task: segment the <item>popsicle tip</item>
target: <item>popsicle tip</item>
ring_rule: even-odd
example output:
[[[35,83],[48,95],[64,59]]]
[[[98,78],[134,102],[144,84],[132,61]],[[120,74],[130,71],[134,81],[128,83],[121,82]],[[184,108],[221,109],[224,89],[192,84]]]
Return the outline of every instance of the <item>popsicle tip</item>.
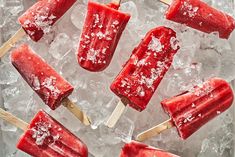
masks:
[[[141,133],[137,135],[136,140],[136,141],[141,142],[143,142],[145,139],[142,133]]]
[[[87,126],[91,125],[92,122],[89,117],[85,114],[84,114],[82,122],[85,126]]]

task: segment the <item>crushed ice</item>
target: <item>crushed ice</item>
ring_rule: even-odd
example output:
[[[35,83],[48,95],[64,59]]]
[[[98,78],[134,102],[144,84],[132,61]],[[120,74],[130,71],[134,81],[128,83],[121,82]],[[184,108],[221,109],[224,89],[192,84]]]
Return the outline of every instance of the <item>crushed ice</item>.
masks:
[[[116,50],[115,55],[108,69],[103,72],[94,74],[85,71],[78,66],[74,54],[76,51],[84,19],[86,4],[86,0],[77,2],[73,8],[52,28],[56,30],[51,38],[58,42],[60,37],[64,39],[61,43],[66,49],[61,50],[59,55],[54,55],[57,45],[43,39],[37,43],[24,39],[38,54],[44,57],[46,61],[56,69],[70,82],[74,84],[76,90],[71,97],[78,104],[87,111],[94,121],[92,125],[97,129],[84,128],[70,113],[62,107],[55,111],[50,111],[50,114],[57,119],[82,139],[88,146],[92,157],[110,157],[110,153],[115,157],[119,156],[120,150],[123,144],[120,140],[127,141],[143,130],[160,123],[169,118],[162,110],[160,102],[163,98],[170,97],[192,88],[194,86],[212,76],[218,76],[230,81],[235,80],[235,67],[234,42],[219,39],[213,34],[208,35],[178,24],[170,22],[165,20],[163,15],[168,7],[155,0],[142,0],[136,1],[130,0],[122,2],[121,9],[132,14],[132,18],[122,36],[119,45]],[[161,25],[165,25],[176,30],[179,41],[180,49],[176,55],[172,66],[166,74],[146,110],[140,113],[132,109],[128,109],[125,115],[114,130],[107,132],[106,127],[101,127],[119,100],[109,89],[109,85],[121,69],[122,65],[127,61],[133,49],[141,40],[148,30]],[[181,156],[192,156],[205,157],[209,156],[218,157],[231,157],[233,153],[233,130],[234,122],[233,118],[234,110],[234,106],[226,112],[220,115],[215,119],[206,125],[188,140],[184,141],[180,140],[176,131],[172,129],[148,141],[147,143],[166,150],[172,151]],[[1,105],[17,116],[29,122],[40,107],[48,111],[48,107],[38,98],[23,80],[16,71],[11,70],[12,74],[6,72],[9,64],[9,57],[6,56],[1,59],[1,72],[0,81],[4,83],[3,86],[1,82],[0,90],[3,100],[0,96]],[[1,44],[5,41],[18,30],[20,26],[16,22],[18,17],[22,12],[23,8],[27,8],[35,2],[28,0],[24,0],[24,7],[22,0],[3,0],[3,4],[0,3],[0,32],[1,36],[0,41]],[[0,146],[0,156],[28,156],[24,153],[19,151],[15,148],[15,144],[18,138],[22,133],[13,128],[1,123]],[[207,0],[208,3],[234,16],[234,2],[230,0]],[[186,13],[195,16],[199,9],[193,7]],[[173,38],[172,39],[172,49],[177,49]],[[143,95],[141,88],[138,88],[138,94]],[[123,86],[130,86],[123,80]],[[89,35],[89,37],[96,37],[95,33]],[[68,37],[59,35],[61,33],[65,33]],[[198,114],[195,118],[203,116],[202,114]],[[97,27],[99,26],[103,28],[104,26],[97,23]],[[36,80],[35,85],[39,85]],[[45,28],[46,33],[49,30]],[[86,43],[82,46],[86,47]]]

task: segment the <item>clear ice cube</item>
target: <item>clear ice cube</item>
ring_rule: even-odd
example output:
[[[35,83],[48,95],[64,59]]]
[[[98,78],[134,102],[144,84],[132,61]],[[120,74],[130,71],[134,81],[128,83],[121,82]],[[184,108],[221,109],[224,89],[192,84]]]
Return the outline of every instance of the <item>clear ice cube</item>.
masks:
[[[54,58],[60,60],[70,52],[71,48],[71,42],[72,42],[70,38],[67,34],[63,33],[61,33],[57,35],[54,40],[50,45],[49,52]]]
[[[18,72],[15,69],[11,64],[4,64],[0,65],[0,84],[6,84],[8,85],[16,82],[19,76]]]

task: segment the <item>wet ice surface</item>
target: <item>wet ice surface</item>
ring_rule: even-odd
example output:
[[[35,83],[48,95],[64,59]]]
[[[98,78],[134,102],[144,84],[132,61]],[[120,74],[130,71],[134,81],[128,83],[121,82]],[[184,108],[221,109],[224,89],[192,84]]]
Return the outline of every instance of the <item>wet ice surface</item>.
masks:
[[[3,58],[0,63],[1,70],[0,75],[0,106],[28,122],[41,107],[76,134],[87,144],[90,151],[90,156],[99,157],[110,157],[110,154],[115,157],[119,155],[121,146],[142,131],[166,120],[168,117],[163,111],[158,103],[164,98],[169,97],[184,91],[210,77],[219,76],[229,81],[235,80],[235,31],[228,41],[220,39],[214,35],[208,35],[191,29],[182,25],[176,24],[165,20],[163,14],[167,7],[156,0],[137,0],[139,1],[124,0],[120,9],[130,13],[132,17],[120,41],[111,64],[105,71],[98,73],[91,73],[80,68],[76,59],[75,54],[80,35],[85,14],[87,0],[79,0],[53,28],[51,33],[46,35],[40,42],[35,43],[26,38],[22,41],[29,43],[32,48],[47,61],[66,79],[76,88],[70,98],[80,106],[92,119],[92,128],[84,126],[62,106],[55,111],[51,111],[24,81],[9,63],[8,54]],[[120,70],[122,66],[129,57],[133,48],[137,45],[148,30],[160,25],[165,25],[174,29],[177,33],[181,48],[177,54],[171,67],[150,102],[146,110],[140,113],[130,108],[128,108],[117,124],[115,128],[111,129],[106,128],[104,124],[119,100],[109,89],[109,85]],[[175,129],[167,130],[162,134],[150,140],[146,141],[147,144],[164,149],[185,157],[230,157],[234,156],[233,149],[234,129],[234,106],[230,109],[206,125],[185,141],[180,140]],[[0,0],[0,42],[6,41],[20,26],[16,22],[17,17],[27,8],[36,1],[29,0]],[[22,132],[11,125],[4,122],[0,121],[1,130],[0,135],[0,156],[5,157],[24,157],[28,156],[14,147]],[[228,13],[234,16],[234,1],[228,0],[206,0],[207,3]],[[106,0],[100,0],[100,2],[109,2]]]

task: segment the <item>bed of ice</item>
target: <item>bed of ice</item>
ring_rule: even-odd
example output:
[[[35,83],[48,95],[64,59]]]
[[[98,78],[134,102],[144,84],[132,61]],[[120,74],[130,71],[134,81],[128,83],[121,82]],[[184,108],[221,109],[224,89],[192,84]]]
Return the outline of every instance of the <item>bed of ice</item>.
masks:
[[[118,157],[120,150],[124,143],[129,141],[142,131],[159,123],[167,119],[168,117],[161,108],[159,103],[163,98],[172,96],[190,88],[195,84],[213,76],[218,76],[230,81],[235,88],[235,78],[235,32],[229,40],[230,41],[220,39],[214,34],[209,35],[193,30],[182,25],[173,23],[164,19],[164,12],[168,7],[156,0],[124,0],[120,9],[130,13],[132,17],[121,39],[111,64],[105,71],[98,73],[93,73],[83,70],[77,63],[75,53],[82,27],[86,9],[87,0],[78,0],[76,3],[55,26],[50,33],[37,43],[33,42],[26,38],[20,42],[28,42],[32,48],[47,61],[76,88],[76,89],[70,98],[85,110],[93,121],[92,127],[85,127],[72,115],[63,106],[52,112],[40,99],[23,80],[9,62],[9,55],[6,55],[0,62],[0,106],[28,122],[40,108],[44,109],[82,139],[88,145],[90,157]],[[109,129],[104,126],[105,122],[118,102],[118,98],[109,89],[110,84],[130,55],[133,48],[137,45],[148,30],[160,25],[165,25],[174,29],[177,33],[181,48],[175,58],[172,66],[157,90],[146,110],[140,113],[130,108],[127,109],[114,129]],[[146,141],[147,144],[164,149],[184,157],[234,157],[234,118],[235,110],[234,106],[227,111],[206,125],[187,140],[183,141],[179,138],[175,129],[171,129],[156,137],[150,140]],[[17,21],[17,17],[22,13],[37,0],[0,0],[0,45],[16,32],[20,27]],[[0,157],[26,157],[26,154],[16,149],[15,145],[22,131],[0,120]],[[234,16],[235,4],[234,0],[204,0],[209,4]],[[98,0],[102,2],[109,2],[106,0]]]

